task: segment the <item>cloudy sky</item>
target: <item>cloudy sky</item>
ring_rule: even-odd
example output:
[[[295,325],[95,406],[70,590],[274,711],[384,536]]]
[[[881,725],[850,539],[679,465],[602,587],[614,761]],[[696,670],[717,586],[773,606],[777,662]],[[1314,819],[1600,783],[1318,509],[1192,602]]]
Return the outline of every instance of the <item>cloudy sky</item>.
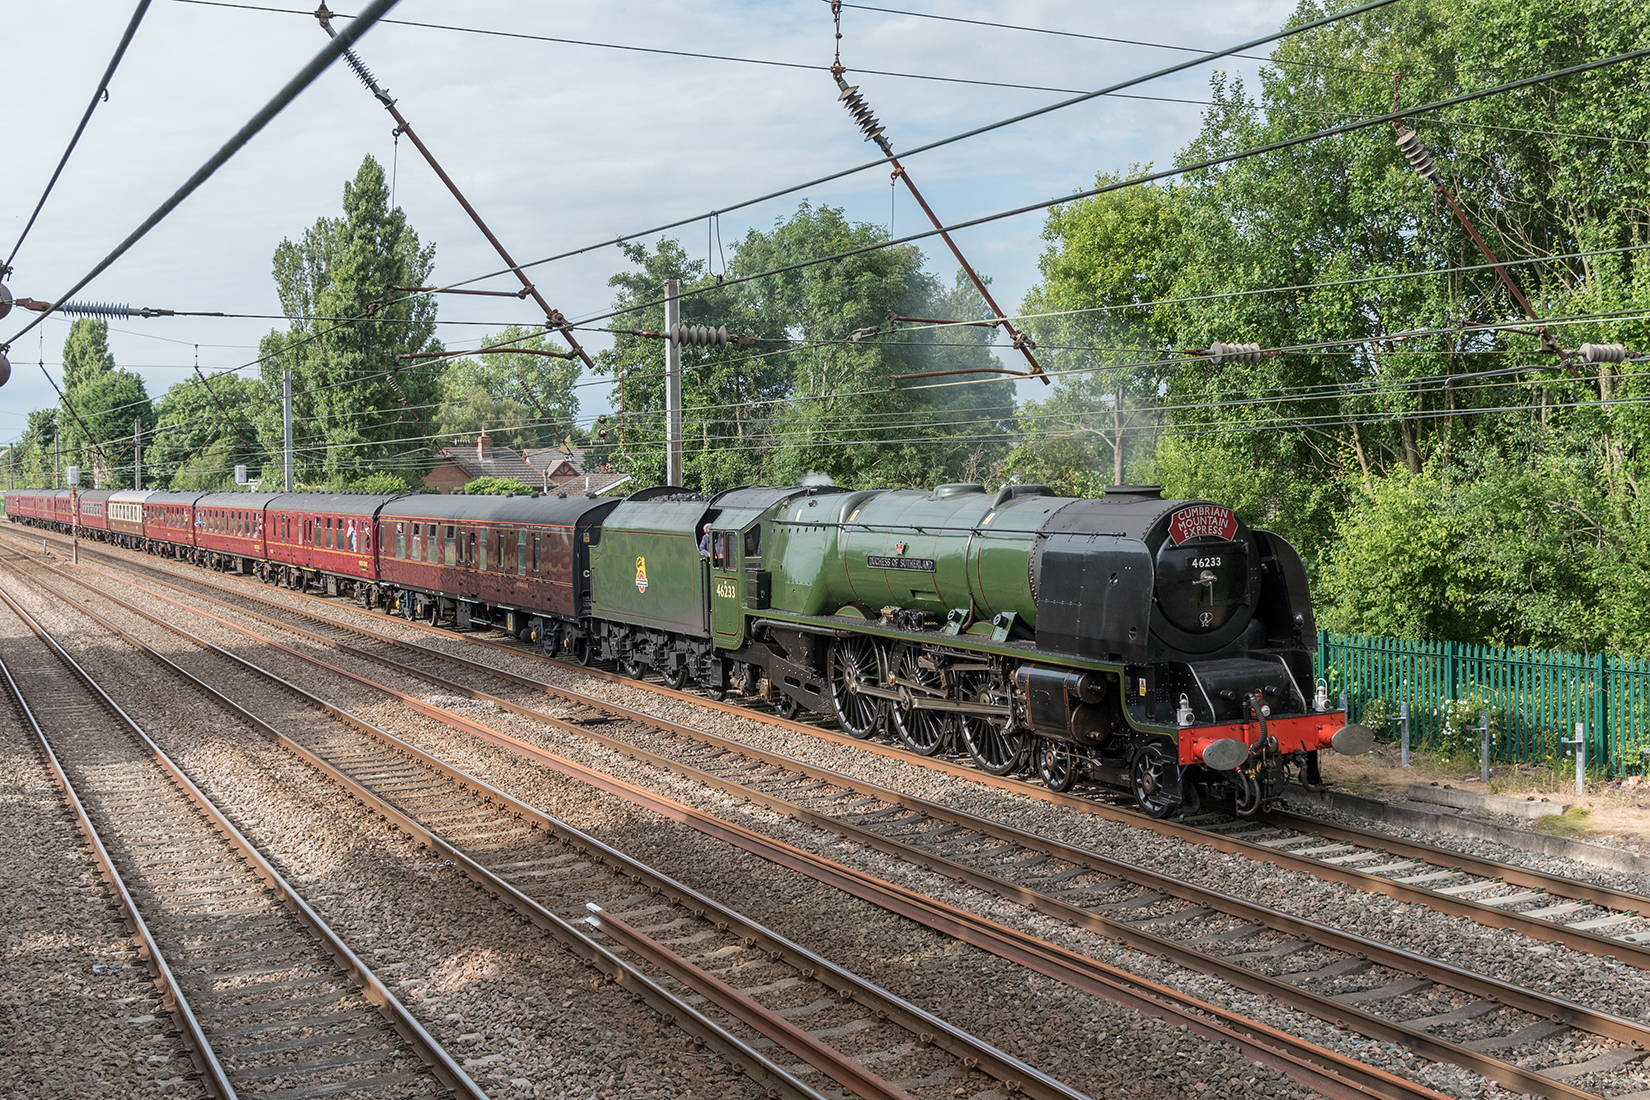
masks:
[[[369,31],[357,50],[425,141],[521,263],[715,209],[872,159],[831,84],[832,24],[827,0],[759,0],[690,4],[669,0],[475,0],[462,4],[402,0],[391,19],[585,42],[580,44],[385,23]],[[498,269],[495,254],[404,139],[397,159],[390,117],[339,63],[79,298],[161,308],[267,315],[242,319],[125,319],[110,322],[117,363],[141,373],[155,398],[192,371],[245,365],[279,312],[270,272],[273,249],[321,216],[339,214],[342,186],[368,154],[396,167],[396,198],[423,239],[437,244],[436,279],[450,283]],[[107,254],[325,44],[303,2],[253,0],[257,7],[154,0],[110,88],[19,255],[8,283],[15,296],[53,300]],[[854,69],[1039,87],[1004,87],[852,72],[898,150],[1173,64],[1186,53],[1080,35],[1213,50],[1274,31],[1294,6],[1287,0],[1189,0],[1155,4],[1095,0],[881,0],[876,9],[844,7],[843,63]],[[912,158],[907,167],[941,216],[950,222],[1064,194],[1133,163],[1167,162],[1196,132],[1211,70],[1205,66],[1136,90],[1162,99],[1102,99]],[[10,0],[0,41],[7,105],[0,113],[0,259],[11,251],[125,27],[135,0]],[[801,199],[845,207],[852,218],[913,232],[922,214],[879,168],[722,217],[724,241],[792,213]],[[1036,278],[1042,216],[1028,215],[960,233],[960,243],[1010,311]],[[56,377],[68,321],[52,318],[11,347],[12,379],[0,392],[0,443],[17,437],[29,410],[56,403],[38,362]],[[546,299],[574,320],[604,311],[620,258],[611,246],[535,270]],[[441,337],[449,348],[472,346],[493,328],[538,321],[529,302],[444,297]],[[920,17],[916,12],[1070,32],[1060,36]],[[675,231],[692,256],[705,254],[705,222]],[[0,323],[3,342],[34,316],[18,309]],[[587,417],[607,407],[603,388],[582,391]],[[723,55],[733,61],[673,56],[612,46]],[[1252,78],[1257,62],[1231,59],[1219,67]],[[932,242],[925,251],[946,279],[953,268]]]

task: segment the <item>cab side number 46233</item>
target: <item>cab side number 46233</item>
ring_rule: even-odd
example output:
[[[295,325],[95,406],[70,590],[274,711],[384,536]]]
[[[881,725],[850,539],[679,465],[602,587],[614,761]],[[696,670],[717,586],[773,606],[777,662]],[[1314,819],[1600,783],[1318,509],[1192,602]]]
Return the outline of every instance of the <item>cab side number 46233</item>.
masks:
[[[1199,569],[1217,567],[1222,564],[1222,559],[1219,555],[1210,557],[1196,558],[1192,559],[1190,563],[1191,567]]]

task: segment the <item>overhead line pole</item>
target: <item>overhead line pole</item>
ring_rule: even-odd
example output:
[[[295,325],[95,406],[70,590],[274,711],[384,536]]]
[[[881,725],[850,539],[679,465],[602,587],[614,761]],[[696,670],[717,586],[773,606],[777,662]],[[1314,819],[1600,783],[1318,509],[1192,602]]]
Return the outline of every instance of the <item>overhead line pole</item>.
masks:
[[[670,279],[663,282],[665,298],[665,314],[667,437],[667,485],[682,486],[684,474],[683,443],[683,402],[681,352],[676,332],[680,324],[680,280]]]
[[[347,63],[398,124],[398,132],[405,134],[521,283],[524,289],[544,312],[548,327],[556,329],[589,368],[595,369],[594,361],[571,332],[571,324],[563,314],[549,305],[546,300],[421,140],[397,108],[393,99],[377,83],[362,61],[348,48],[343,54]],[[332,14],[323,0],[315,13],[321,27],[335,39],[338,34],[330,25]]]

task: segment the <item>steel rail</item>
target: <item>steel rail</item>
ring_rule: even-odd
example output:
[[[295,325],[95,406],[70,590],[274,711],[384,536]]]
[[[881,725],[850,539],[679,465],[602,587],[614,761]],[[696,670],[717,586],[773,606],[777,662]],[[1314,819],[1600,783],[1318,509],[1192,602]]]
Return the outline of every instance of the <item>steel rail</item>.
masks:
[[[796,959],[802,969],[960,1060],[1038,1100],[1081,1100],[1081,1095],[1017,1059],[838,966],[734,910],[560,821],[266,670],[140,608],[100,591],[101,597],[297,695],[353,727],[558,838],[596,853],[595,859],[624,868],[626,874],[699,914],[733,929],[774,958]],[[323,774],[391,824],[451,860],[467,876],[518,910],[526,919],[555,936],[613,980],[643,999],[669,1022],[675,1021],[691,1034],[715,1044],[762,1083],[804,1100],[824,1100],[819,1094],[758,1053],[476,861],[471,856],[312,751],[109,620],[77,604],[77,609],[186,679]],[[33,577],[37,586],[68,599],[52,586]]]
[[[1464,897],[1454,897],[1349,867],[1340,867],[1248,840],[1225,836],[1196,826],[1167,821],[1085,798],[1055,793],[1038,785],[986,775],[977,768],[921,757],[900,748],[858,740],[845,735],[602,671],[539,658],[560,667],[801,732],[1012,791],[1123,824],[1144,827],[1161,835],[1294,870],[1321,879],[1427,906],[1445,914],[1472,918],[1476,923],[1596,955],[1614,958],[1650,971],[1650,943],[1641,944],[1516,913]],[[389,637],[328,617],[311,615],[330,626],[451,663],[625,719],[651,725],[671,725],[647,713],[469,659]],[[1627,902],[1621,907],[1643,913],[1650,908],[1650,898],[1423,846],[1410,844],[1418,857],[1457,869],[1474,864],[1485,868],[1484,875],[1540,886],[1557,897],[1613,900],[1618,896]],[[308,633],[313,640],[371,661],[395,664],[386,657],[357,649],[322,635]],[[751,752],[759,750],[684,726],[683,734]],[[309,614],[252,592],[234,594],[292,614]],[[302,629],[239,606],[237,612],[302,634]],[[1363,843],[1375,850],[1398,850],[1379,834],[1366,834]],[[408,623],[451,639],[453,632]],[[1313,829],[1326,836],[1332,827],[1313,822]],[[407,665],[400,670],[429,678],[427,673]],[[538,657],[509,646],[498,646],[505,651]],[[457,691],[465,685],[442,681]],[[775,763],[789,759],[770,753]]]
[[[587,903],[591,923],[618,941],[621,945],[658,966],[701,995],[729,1010],[735,1017],[828,1076],[849,1091],[868,1100],[913,1100],[910,1094],[854,1060],[847,1057],[722,980],[645,935],[593,903]]]
[[[1425,1086],[1369,1066],[1228,1010],[1092,959],[757,833],[556,755],[456,713],[386,687],[215,616],[144,589],[190,613],[206,618],[318,667],[391,696],[421,714],[575,778],[773,862],[1091,994],[1170,1021],[1212,1041],[1236,1046],[1248,1059],[1260,1062],[1332,1097],[1413,1096],[1437,1100],[1441,1095]],[[445,774],[464,774],[250,662],[210,644],[140,608],[95,589],[96,594],[316,702],[353,725],[393,744]],[[570,828],[478,780],[466,779],[521,816],[544,822],[551,828]],[[1008,1078],[1014,1089],[1035,1095],[1032,1080]],[[1591,1094],[1561,1090],[1544,1093],[1565,1100],[1578,1100]],[[540,716],[540,720],[582,735],[580,728]],[[779,950],[802,950],[790,943]],[[87,582],[61,574],[90,589]]]
[[[1521,1067],[1293,985],[1009,880],[929,852],[610,737],[548,717],[519,704],[418,669],[360,651],[301,628],[275,622],[279,628],[495,706],[548,727],[596,741],[633,758],[736,796],[929,870],[1130,946],[1303,1010],[1373,1038],[1399,1042],[1433,1060],[1454,1062],[1522,1093],[1573,1099],[1591,1095]],[[1287,933],[1301,935],[1336,951],[1637,1047],[1650,1046],[1650,1027],[1563,999],[1545,995],[1398,948],[1373,943],[1340,930],[1117,861],[1096,852],[1056,842],[817,767],[799,764],[725,739],[709,737],[722,748],[787,768],[803,778],[823,780],[945,822],[954,822],[1044,854],[1169,893]],[[202,611],[150,591],[165,602],[233,628],[260,642],[385,693],[444,722],[444,710]],[[635,718],[681,736],[704,740],[708,735],[663,720]],[[633,785],[609,778],[600,786],[626,798]],[[528,744],[481,725],[487,739],[504,738],[510,747]],[[566,760],[551,753],[556,768],[567,774]],[[576,764],[577,777],[589,781],[590,770]]]
[[[253,872],[267,883],[272,896],[299,919],[346,976],[410,1046],[439,1081],[455,1095],[473,1100],[488,1100],[485,1094],[377,977],[278,872],[257,847],[246,838],[222,811],[36,619],[23,609],[0,586],[0,597],[91,693],[135,737],[167,775],[201,811]],[[184,1015],[192,1015],[184,1005]]]
[[[1196,826],[1161,819],[1085,797],[1054,792],[1041,785],[1007,777],[992,776],[970,765],[916,755],[901,747],[853,738],[843,733],[605,671],[560,660],[510,644],[467,636],[408,620],[396,620],[399,626],[512,654],[579,675],[636,688],[893,759],[1108,820],[1243,857],[1472,920],[1480,924],[1650,969],[1650,944],[1640,944],[1521,915],[1463,897],[1453,897],[1348,867],[1340,867],[1240,838],[1228,837]],[[1649,897],[1348,827],[1301,817],[1303,830],[1452,868],[1542,890],[1557,897],[1589,901],[1650,916]],[[106,555],[123,566],[156,574],[174,585],[192,582],[294,614],[308,614],[337,628],[462,665],[626,719],[654,723],[658,720],[641,712],[462,657],[373,633],[364,627],[305,612],[237,586],[233,587],[200,577],[181,576],[147,562]],[[334,608],[338,601],[305,593],[286,594]]]
[[[67,774],[2,657],[0,670],[25,722],[31,728],[52,775],[70,809],[105,882],[109,885],[140,956],[146,961],[160,990],[162,1004],[180,1031],[192,1061],[207,1091],[220,1100],[236,1100],[237,1094],[167,962]],[[33,624],[2,589],[0,599],[33,629]]]
[[[1650,897],[1599,884],[1592,884],[1535,871],[1504,862],[1478,857],[1415,841],[1347,826],[1288,811],[1269,810],[1257,815],[1256,821],[1314,836],[1453,867],[1466,873],[1523,887],[1535,888],[1555,896],[1592,901],[1597,904],[1650,917]]]

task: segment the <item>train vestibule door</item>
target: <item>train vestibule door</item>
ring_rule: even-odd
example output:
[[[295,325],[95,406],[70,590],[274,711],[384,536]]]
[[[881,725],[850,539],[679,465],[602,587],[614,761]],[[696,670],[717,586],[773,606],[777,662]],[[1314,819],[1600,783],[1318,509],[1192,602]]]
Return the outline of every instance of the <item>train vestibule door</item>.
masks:
[[[744,623],[740,605],[742,582],[740,571],[739,534],[735,531],[713,531],[711,537],[710,580],[713,634],[716,645],[726,648],[737,648],[743,644]]]

